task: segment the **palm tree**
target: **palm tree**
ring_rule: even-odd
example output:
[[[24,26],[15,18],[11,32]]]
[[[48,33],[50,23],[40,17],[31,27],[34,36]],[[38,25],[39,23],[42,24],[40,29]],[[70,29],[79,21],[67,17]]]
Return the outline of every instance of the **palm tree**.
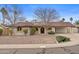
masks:
[[[72,24],[73,19],[72,16],[70,19],[70,20]]]
[[[18,5],[11,5],[12,8],[9,7],[8,9],[8,5],[3,5],[5,6],[1,8],[0,11],[2,13],[3,21],[2,19],[3,23],[4,24],[5,24],[5,20],[8,20],[10,22],[8,23],[12,25],[15,24],[17,20],[21,20],[19,19],[25,20],[25,17],[22,16],[22,11],[23,10],[19,9]]]
[[[72,16],[70,19],[70,20],[72,24],[73,19]],[[71,33],[72,31],[72,26],[71,28]]]
[[[2,7],[0,11],[2,13],[3,19],[3,25],[5,23],[5,19],[6,19],[12,23],[12,21],[11,21],[9,16],[8,11],[5,7]]]
[[[1,8],[0,12],[2,13],[3,19],[3,25],[5,22],[5,17],[7,14],[7,12],[5,8],[3,8],[5,7]]]
[[[63,23],[65,20],[65,18],[62,18]]]
[[[12,10],[10,10],[10,8],[9,9],[7,7],[2,7],[0,11],[2,13],[2,16],[3,16],[3,25],[5,23],[5,19],[7,19],[11,24],[15,24],[16,20],[20,14],[19,13],[17,9],[18,7],[15,7],[14,5],[11,6],[14,8]],[[12,12],[13,13],[13,15],[10,15],[10,12]],[[11,11],[9,12],[9,11]],[[12,16],[12,17],[11,16]],[[13,18],[13,19],[12,19]]]

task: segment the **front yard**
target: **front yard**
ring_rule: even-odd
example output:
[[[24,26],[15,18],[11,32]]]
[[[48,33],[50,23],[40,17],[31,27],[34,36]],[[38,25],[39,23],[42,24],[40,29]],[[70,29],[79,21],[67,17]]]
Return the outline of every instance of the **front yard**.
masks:
[[[62,34],[48,35],[38,35],[24,36],[0,36],[0,44],[57,44],[58,43],[59,44],[56,39],[56,36],[62,36],[70,38],[70,42],[69,40],[68,42],[78,43],[79,41],[79,34],[77,33],[73,33],[71,34]],[[64,42],[63,41],[63,43],[64,43]],[[66,43],[66,42],[65,41],[65,43]]]
[[[53,35],[35,35],[31,36],[0,36],[0,44],[55,44],[56,43],[55,38],[55,36]]]

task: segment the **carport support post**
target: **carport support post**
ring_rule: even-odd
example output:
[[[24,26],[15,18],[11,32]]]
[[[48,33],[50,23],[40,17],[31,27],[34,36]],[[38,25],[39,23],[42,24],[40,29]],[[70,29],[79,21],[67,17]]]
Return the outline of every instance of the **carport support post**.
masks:
[[[30,35],[30,28],[28,26],[28,31],[27,35]]]

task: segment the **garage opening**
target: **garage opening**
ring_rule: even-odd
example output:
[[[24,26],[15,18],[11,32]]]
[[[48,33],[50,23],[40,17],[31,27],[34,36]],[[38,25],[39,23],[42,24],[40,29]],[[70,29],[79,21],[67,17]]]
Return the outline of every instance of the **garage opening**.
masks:
[[[61,27],[57,27],[59,28],[55,28],[56,33],[65,33],[65,28]]]

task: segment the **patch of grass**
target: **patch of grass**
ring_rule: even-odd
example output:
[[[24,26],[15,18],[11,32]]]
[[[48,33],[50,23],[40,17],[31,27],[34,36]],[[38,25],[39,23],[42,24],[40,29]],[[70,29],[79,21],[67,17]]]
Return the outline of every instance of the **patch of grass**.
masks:
[[[59,43],[66,42],[70,41],[70,38],[63,36],[57,36],[56,39]]]

